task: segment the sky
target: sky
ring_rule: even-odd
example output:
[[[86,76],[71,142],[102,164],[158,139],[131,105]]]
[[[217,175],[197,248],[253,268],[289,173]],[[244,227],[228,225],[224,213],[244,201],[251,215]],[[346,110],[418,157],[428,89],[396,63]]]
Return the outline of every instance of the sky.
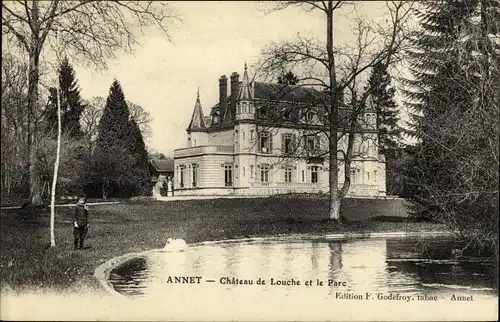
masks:
[[[187,141],[186,129],[189,123],[199,87],[201,103],[205,113],[218,101],[218,78],[224,74],[228,76],[235,71],[243,75],[245,61],[248,65],[250,71],[259,58],[260,51],[273,41],[293,39],[298,32],[302,35],[324,37],[325,31],[325,19],[321,13],[307,12],[299,8],[291,8],[281,11],[267,13],[272,3],[238,2],[171,2],[172,7],[182,19],[169,29],[170,41],[158,29],[150,28],[138,39],[139,43],[133,54],[119,54],[116,59],[108,61],[108,69],[102,72],[76,65],[74,66],[81,90],[81,97],[88,100],[95,96],[107,97],[110,85],[115,78],[121,83],[126,99],[141,106],[152,115],[152,136],[147,139],[148,148],[172,157],[174,149],[186,147]],[[359,12],[370,15],[371,18],[378,15],[379,9],[385,5],[379,2],[358,3]],[[348,32],[349,26],[347,18],[338,17],[335,21],[335,35],[340,41]]]

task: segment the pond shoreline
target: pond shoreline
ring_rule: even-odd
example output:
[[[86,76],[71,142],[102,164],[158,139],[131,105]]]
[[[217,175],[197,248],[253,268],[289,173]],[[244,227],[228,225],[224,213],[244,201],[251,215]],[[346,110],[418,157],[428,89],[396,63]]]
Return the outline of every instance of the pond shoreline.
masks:
[[[256,242],[275,241],[305,240],[332,241],[345,241],[357,239],[392,238],[405,238],[418,237],[425,238],[442,236],[447,237],[452,236],[451,232],[440,231],[407,232],[401,231],[399,232],[371,233],[348,233],[340,234],[318,235],[307,234],[299,235],[288,235],[261,237],[255,237],[236,239],[218,240],[197,242],[187,245],[192,247],[201,246],[222,244],[235,243]],[[156,249],[152,249],[137,253],[130,253],[115,257],[109,260],[96,268],[94,276],[99,282],[101,286],[108,294],[121,297],[126,296],[115,291],[109,279],[109,275],[113,269],[133,259],[147,256],[150,253],[162,251],[161,247]]]

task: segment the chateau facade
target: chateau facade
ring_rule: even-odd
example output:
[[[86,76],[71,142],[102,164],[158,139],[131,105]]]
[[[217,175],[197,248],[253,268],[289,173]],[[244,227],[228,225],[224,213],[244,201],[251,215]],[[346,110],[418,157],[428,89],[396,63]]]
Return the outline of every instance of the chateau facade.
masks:
[[[219,102],[211,108],[209,115],[205,117],[198,94],[191,120],[187,129],[186,148],[174,150],[174,195],[266,195],[295,192],[329,192],[328,138],[325,123],[327,116],[321,106],[321,93],[313,89],[250,81],[246,66],[241,82],[238,73],[231,74],[229,94],[227,76],[219,78]],[[355,134],[353,159],[350,170],[351,180],[349,196],[385,196],[385,159],[378,151],[375,111],[368,106],[358,118],[362,124]],[[343,153],[339,152],[339,188],[344,180]],[[339,149],[347,150],[347,134],[340,133]]]

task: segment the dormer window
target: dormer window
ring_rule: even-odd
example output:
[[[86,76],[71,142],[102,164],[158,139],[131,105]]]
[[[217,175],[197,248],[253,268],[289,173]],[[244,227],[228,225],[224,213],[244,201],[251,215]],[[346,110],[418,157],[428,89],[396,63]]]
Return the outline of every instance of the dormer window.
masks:
[[[307,149],[309,151],[314,151],[316,148],[316,138],[314,137],[308,137],[306,141]]]
[[[309,110],[302,111],[301,114],[301,118],[302,122],[311,123],[313,123],[317,121],[317,119],[316,112],[308,109]]]
[[[291,113],[289,109],[283,108],[281,111],[282,116],[285,121],[290,121],[291,119]]]
[[[213,115],[212,122],[214,124],[219,124],[220,118],[219,119],[219,115],[218,113],[214,113]]]
[[[307,111],[306,117],[308,122],[312,122],[313,121],[315,116],[314,112],[310,111],[308,113]]]

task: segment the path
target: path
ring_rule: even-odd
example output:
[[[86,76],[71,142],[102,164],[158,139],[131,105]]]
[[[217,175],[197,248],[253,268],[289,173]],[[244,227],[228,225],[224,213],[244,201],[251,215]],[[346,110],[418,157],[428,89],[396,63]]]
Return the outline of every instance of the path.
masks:
[[[157,197],[156,200],[163,201],[173,201],[194,200],[200,200],[221,199],[233,199],[254,198],[265,198],[269,196],[257,195],[218,195],[220,196],[215,195],[211,195],[209,196],[168,196],[170,197],[165,196]]]
[[[155,199],[159,201],[173,201],[194,200],[199,200],[222,199],[234,199],[257,198],[262,198],[273,197],[266,195],[211,195],[207,196],[171,196],[167,197],[167,196],[156,197]],[[390,196],[384,197],[373,197],[365,196],[367,197],[359,196],[350,196],[345,199],[364,199],[387,200],[405,200],[402,198]]]
[[[120,202],[118,201],[112,201],[108,202],[99,202],[87,203],[87,205],[102,205],[117,204]],[[7,206],[5,207],[1,207],[0,209],[3,210],[7,210],[20,209],[20,206]],[[72,204],[56,204],[55,207],[69,207],[76,206],[76,203]]]

